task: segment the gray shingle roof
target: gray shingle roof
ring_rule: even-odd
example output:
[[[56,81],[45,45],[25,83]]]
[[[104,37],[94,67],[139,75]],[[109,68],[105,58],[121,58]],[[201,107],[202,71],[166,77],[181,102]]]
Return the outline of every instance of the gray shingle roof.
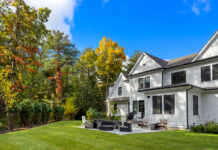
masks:
[[[186,56],[174,59],[167,61],[164,60],[150,54],[146,53],[147,54],[162,67],[165,68],[169,68],[185,64],[190,63],[193,59],[198,53],[193,54]]]

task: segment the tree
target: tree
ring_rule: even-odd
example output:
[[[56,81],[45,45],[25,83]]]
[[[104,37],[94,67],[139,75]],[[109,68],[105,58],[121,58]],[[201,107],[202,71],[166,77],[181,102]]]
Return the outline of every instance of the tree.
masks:
[[[102,109],[100,107],[101,100],[100,93],[98,86],[97,68],[96,65],[97,56],[95,52],[92,48],[86,48],[78,60],[74,68],[75,68],[74,87],[75,91],[74,92],[76,95],[76,104],[79,108],[81,113],[85,113],[90,107],[94,107],[98,109]]]
[[[95,51],[98,57],[97,58],[96,62],[98,78],[99,78],[101,82],[99,85],[102,91],[102,97],[107,97],[107,86],[115,81],[119,75],[122,69],[122,64],[126,59],[125,53],[124,52],[124,48],[119,46],[118,43],[114,42],[109,38],[108,41],[106,37],[102,37],[104,38],[100,41],[99,46]]]
[[[141,53],[140,50],[136,50],[131,58],[130,58],[128,63],[126,63],[128,64],[123,67],[126,69],[122,70],[127,73],[129,73],[135,64],[139,57]]]
[[[50,10],[46,8],[37,10],[29,6],[22,0],[3,0],[0,4],[0,15],[1,19],[0,24],[1,27],[0,32],[0,40],[3,45],[1,45],[0,56],[3,61],[0,63],[10,66],[12,72],[10,76],[12,81],[14,90],[22,92],[24,88],[22,85],[22,72],[26,71],[35,73],[37,68],[41,66],[41,64],[36,58],[36,54],[40,55],[39,47],[41,39],[45,36],[47,32],[46,28],[44,24],[49,16]]]
[[[70,41],[68,38],[68,36],[65,36],[64,33],[63,33],[59,31],[52,31],[49,35],[47,39],[47,48],[51,53],[51,60],[54,60],[55,68],[55,76],[48,79],[52,80],[53,78],[56,82],[56,94],[58,101],[61,101],[62,97],[64,84],[63,85],[62,77],[64,73],[62,73],[61,68],[65,65],[74,64],[78,54],[78,52],[73,43],[72,45]],[[66,71],[65,73],[67,73]]]

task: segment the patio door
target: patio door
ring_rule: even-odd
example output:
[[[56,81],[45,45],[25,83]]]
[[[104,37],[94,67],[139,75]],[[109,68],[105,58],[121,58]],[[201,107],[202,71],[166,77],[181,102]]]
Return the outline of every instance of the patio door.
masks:
[[[144,118],[144,114],[145,110],[144,105],[144,100],[140,100],[139,103],[139,113],[140,111],[142,115],[141,118]]]

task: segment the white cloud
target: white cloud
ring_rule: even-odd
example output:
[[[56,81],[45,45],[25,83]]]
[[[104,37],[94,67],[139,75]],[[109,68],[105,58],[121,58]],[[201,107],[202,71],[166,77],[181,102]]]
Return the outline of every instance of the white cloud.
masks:
[[[184,0],[184,3],[187,4],[188,7],[191,7],[192,12],[196,14],[197,15],[199,15],[203,12],[207,12],[211,11],[211,5],[210,0]]]
[[[46,25],[48,28],[49,29],[59,30],[63,32],[67,35],[69,35],[70,39],[72,39],[72,36],[70,32],[70,28],[74,26],[74,24],[73,22],[75,9],[77,8],[78,4],[81,0],[80,1],[76,0],[25,0],[25,2],[31,6],[36,8],[47,7],[51,10],[51,14],[50,15],[49,20],[46,24]],[[69,24],[65,22],[66,20],[70,23],[71,24]]]

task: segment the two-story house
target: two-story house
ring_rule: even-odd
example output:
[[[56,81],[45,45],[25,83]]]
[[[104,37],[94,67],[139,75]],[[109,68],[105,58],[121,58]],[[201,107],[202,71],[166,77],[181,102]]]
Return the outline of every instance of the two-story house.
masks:
[[[156,123],[160,121],[160,119],[168,119],[168,126],[183,128],[189,128],[191,125],[196,124],[205,123],[212,120],[218,122],[218,30],[198,53],[175,59],[167,61],[156,57],[147,53],[143,52],[128,75],[121,73],[114,85],[109,87],[109,95],[107,99],[108,113],[110,115],[110,104],[113,100],[114,105],[114,109],[119,109],[119,115],[126,115],[130,112],[134,112],[136,115],[140,114],[142,118],[144,117],[148,119],[150,123]]]

